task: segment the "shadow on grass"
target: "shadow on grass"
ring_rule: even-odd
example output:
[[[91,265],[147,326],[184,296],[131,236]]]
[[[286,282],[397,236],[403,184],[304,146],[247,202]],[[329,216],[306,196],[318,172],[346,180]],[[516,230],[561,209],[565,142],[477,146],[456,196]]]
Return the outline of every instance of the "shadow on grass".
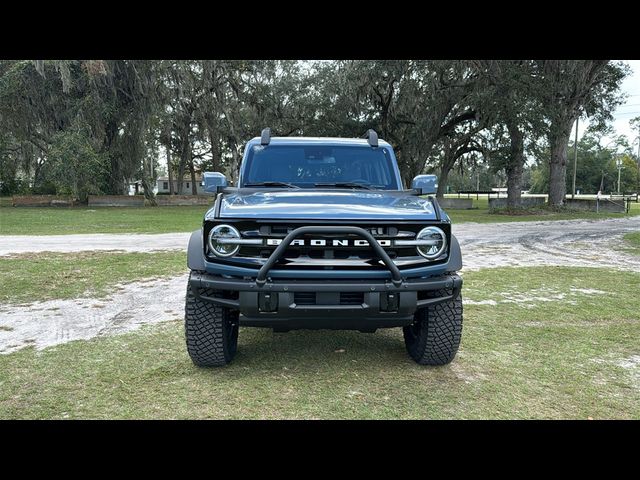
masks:
[[[152,377],[159,374],[177,378],[185,376],[206,379],[217,384],[239,381],[244,384],[269,381],[281,377],[296,381],[305,382],[312,378],[325,381],[357,379],[359,375],[371,378],[385,376],[394,371],[413,371],[418,374],[434,375],[433,380],[452,380],[458,376],[449,372],[450,365],[439,367],[427,367],[416,364],[407,354],[400,328],[380,329],[375,333],[363,333],[356,331],[318,330],[295,330],[285,333],[275,333],[269,329],[244,327],[240,329],[238,351],[233,362],[226,366],[217,368],[203,368],[193,365],[187,353],[182,335],[173,338],[177,343],[169,350],[178,354],[180,358],[168,358],[155,368],[145,371],[144,375]]]
[[[245,328],[240,331],[239,351],[238,360],[243,358],[269,360],[275,362],[287,361],[296,364],[303,364],[308,363],[310,358],[323,362],[340,361],[344,358],[356,359],[359,357],[363,358],[374,352],[376,357],[384,358],[389,361],[408,360],[400,329],[381,329],[374,333],[363,333],[356,331],[318,330],[295,330],[285,333],[275,333],[269,329]]]

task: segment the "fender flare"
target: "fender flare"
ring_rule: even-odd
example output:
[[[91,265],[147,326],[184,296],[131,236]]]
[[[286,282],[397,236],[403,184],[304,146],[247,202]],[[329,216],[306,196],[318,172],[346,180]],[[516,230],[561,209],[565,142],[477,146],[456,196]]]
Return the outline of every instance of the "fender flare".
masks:
[[[458,240],[452,233],[451,237],[450,254],[448,263],[447,268],[447,272],[456,272],[462,269],[462,260],[461,249]]]
[[[205,263],[203,243],[203,233],[202,229],[192,232],[188,245],[187,260],[187,265],[190,270],[205,271]]]

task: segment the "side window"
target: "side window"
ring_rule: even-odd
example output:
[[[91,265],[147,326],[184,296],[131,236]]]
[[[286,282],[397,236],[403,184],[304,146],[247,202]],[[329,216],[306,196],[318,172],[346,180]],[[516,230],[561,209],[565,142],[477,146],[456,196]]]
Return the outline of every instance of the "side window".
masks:
[[[164,190],[168,190],[169,189],[168,182],[163,182],[163,188]]]

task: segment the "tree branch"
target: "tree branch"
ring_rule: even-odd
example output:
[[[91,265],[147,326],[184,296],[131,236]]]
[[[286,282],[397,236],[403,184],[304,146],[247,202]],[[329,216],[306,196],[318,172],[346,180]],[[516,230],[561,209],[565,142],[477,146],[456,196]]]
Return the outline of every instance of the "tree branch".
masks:
[[[460,124],[466,121],[475,119],[476,115],[476,111],[471,109],[456,116],[450,120],[444,125],[441,126],[439,132],[439,136],[445,136],[452,132],[455,127]]]

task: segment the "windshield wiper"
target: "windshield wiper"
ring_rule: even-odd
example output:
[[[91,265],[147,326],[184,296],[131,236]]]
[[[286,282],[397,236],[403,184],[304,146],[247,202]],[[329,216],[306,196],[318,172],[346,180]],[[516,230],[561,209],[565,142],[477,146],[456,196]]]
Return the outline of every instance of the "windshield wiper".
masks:
[[[266,181],[262,182],[248,183],[243,186],[248,187],[283,187],[299,189],[300,187],[296,185],[290,183],[277,181]]]
[[[319,187],[327,187],[348,188],[356,188],[367,189],[371,190],[372,186],[365,184],[354,182],[321,182],[319,183],[315,183],[314,186]]]

